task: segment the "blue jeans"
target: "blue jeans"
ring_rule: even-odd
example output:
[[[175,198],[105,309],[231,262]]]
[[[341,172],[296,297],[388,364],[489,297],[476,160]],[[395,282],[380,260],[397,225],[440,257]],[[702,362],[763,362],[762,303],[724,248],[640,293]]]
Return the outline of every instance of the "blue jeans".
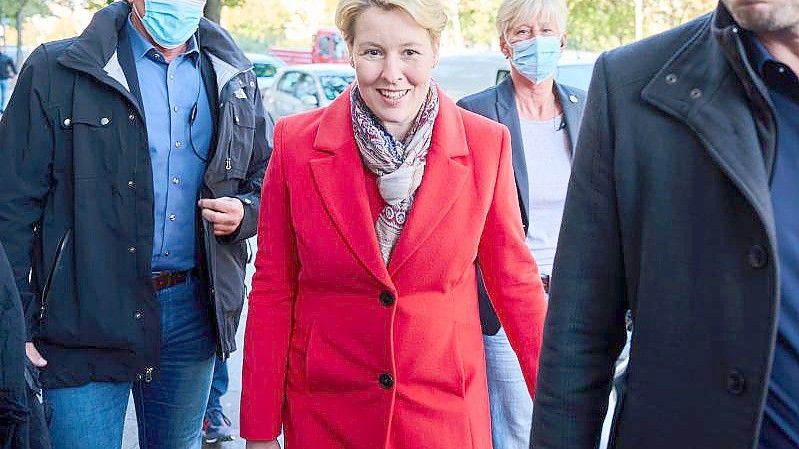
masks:
[[[215,357],[215,362],[210,392],[206,409],[206,412],[215,411],[222,412],[223,408],[220,401],[221,397],[227,392],[229,381],[228,369],[226,360],[223,362],[219,357]]]
[[[210,388],[214,359],[215,340],[209,313],[209,306],[201,297],[196,280],[192,278],[183,283],[162,290],[157,294],[161,309],[161,350],[159,367],[160,375],[151,382],[95,382],[76,387],[45,390],[46,400],[52,409],[50,429],[54,449],[115,449],[121,447],[126,409],[129,395],[132,391],[136,409],[139,445],[143,449],[200,449],[202,420]]]
[[[529,449],[533,414],[533,403],[531,398],[516,355],[511,347],[504,329],[500,328],[499,332],[495,335],[483,335],[485,349],[492,431],[493,449]]]

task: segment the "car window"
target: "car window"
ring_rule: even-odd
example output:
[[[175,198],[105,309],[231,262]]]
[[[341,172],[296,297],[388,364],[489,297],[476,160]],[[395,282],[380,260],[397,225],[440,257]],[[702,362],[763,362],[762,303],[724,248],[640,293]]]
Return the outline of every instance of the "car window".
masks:
[[[497,71],[495,84],[499,84],[501,82],[510,75],[510,71],[507,69],[498,69]]]
[[[295,98],[301,99],[306,96],[310,95],[318,98],[316,87],[314,80],[312,76],[308,74],[302,74],[298,80],[294,94]]]
[[[300,78],[302,74],[299,72],[286,72],[279,81],[277,87],[278,91],[293,95],[296,89],[296,85]]]
[[[354,79],[354,75],[324,75],[320,77],[320,83],[324,94],[327,100],[331,101],[341,94]]]
[[[277,69],[275,65],[267,63],[253,63],[253,70],[256,76],[256,77],[263,78],[263,77],[270,78],[276,75]]]

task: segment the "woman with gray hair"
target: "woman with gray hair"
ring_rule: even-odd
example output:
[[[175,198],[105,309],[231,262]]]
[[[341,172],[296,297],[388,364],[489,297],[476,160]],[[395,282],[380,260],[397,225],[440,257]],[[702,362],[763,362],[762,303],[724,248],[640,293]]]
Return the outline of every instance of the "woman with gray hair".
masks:
[[[544,290],[533,258],[525,246],[513,176],[510,137],[505,127],[456,107],[430,79],[446,17],[441,0],[340,0],[335,20],[346,38],[357,82],[327,107],[283,119],[276,124],[274,150],[265,179],[259,222],[259,246],[245,338],[241,429],[249,448],[279,448],[275,439],[283,428],[287,448],[406,449],[491,449],[487,385],[479,319],[475,263],[479,260],[486,286],[519,359],[528,397],[534,392],[545,305]]]
[[[548,289],[571,168],[571,163],[583,110],[585,93],[578,89],[556,83],[554,77],[561,52],[566,46],[567,7],[565,0],[504,0],[500,6],[496,23],[502,52],[511,62],[510,77],[495,86],[460,100],[459,106],[506,125],[511,135],[514,168],[523,223],[525,227],[527,248],[536,258],[544,286]],[[480,309],[484,335],[494,449],[529,449],[532,421],[532,402],[526,392],[525,382],[517,358],[489,301],[490,293],[480,284]]]

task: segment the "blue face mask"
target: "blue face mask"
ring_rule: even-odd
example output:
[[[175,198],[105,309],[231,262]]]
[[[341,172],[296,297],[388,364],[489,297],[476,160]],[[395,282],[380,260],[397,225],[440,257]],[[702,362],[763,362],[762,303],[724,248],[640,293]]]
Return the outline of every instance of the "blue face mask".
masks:
[[[558,36],[541,36],[512,44],[512,64],[521,74],[534,83],[539,83],[554,75],[557,68],[557,64],[561,54],[561,38]]]
[[[203,15],[205,0],[145,0],[145,16],[142,17],[135,7],[133,8],[135,13],[139,18],[150,36],[157,44],[166,49],[173,49],[185,44],[198,28],[200,20]]]

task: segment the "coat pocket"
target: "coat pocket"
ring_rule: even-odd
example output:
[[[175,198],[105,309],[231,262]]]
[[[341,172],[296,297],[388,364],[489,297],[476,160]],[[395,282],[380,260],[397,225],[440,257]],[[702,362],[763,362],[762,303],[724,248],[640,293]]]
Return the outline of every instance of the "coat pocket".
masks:
[[[73,163],[74,175],[76,179],[89,179],[109,175],[115,168],[121,143],[118,131],[115,127],[110,108],[88,102],[84,105],[74,107],[71,116],[65,114],[61,124],[62,132],[71,133],[72,141]]]

